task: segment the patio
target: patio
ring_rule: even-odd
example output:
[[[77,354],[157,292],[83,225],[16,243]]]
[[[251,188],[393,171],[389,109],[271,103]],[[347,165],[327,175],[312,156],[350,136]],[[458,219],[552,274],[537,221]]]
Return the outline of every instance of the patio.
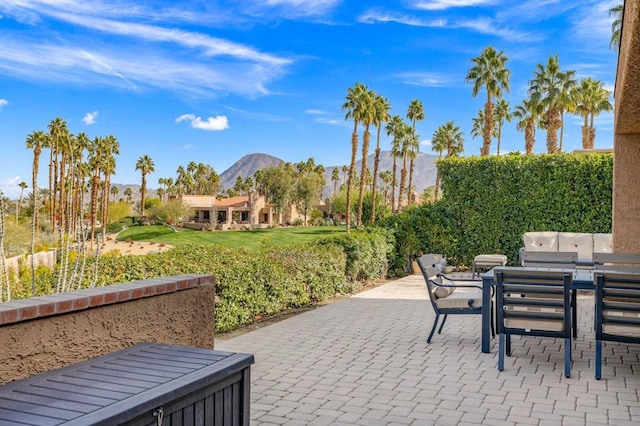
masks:
[[[412,275],[373,289],[228,340],[216,340],[215,350],[254,353],[256,362],[252,367],[251,410],[252,425],[277,424],[358,424],[362,425],[393,424],[492,424],[531,424],[558,425],[607,424],[620,425],[640,423],[640,345],[627,345],[608,342],[604,344],[603,378],[598,382],[594,377],[593,295],[587,292],[580,294],[578,304],[579,337],[573,344],[572,378],[563,377],[563,353],[561,343],[548,338],[513,338],[513,357],[507,357],[504,372],[497,371],[497,339],[491,340],[491,354],[483,354],[480,349],[480,315],[449,317],[441,335],[435,335],[430,345],[425,342],[434,317],[422,275]]]

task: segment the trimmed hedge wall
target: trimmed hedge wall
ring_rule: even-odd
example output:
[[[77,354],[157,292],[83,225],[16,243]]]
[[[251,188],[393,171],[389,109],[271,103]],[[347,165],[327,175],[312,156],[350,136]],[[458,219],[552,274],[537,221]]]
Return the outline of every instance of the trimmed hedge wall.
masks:
[[[386,276],[387,268],[387,257],[394,246],[388,240],[389,232],[379,230],[370,232],[357,231],[334,238],[330,237],[316,243],[290,247],[275,247],[267,245],[256,251],[229,248],[213,245],[186,245],[162,252],[141,256],[121,256],[105,255],[99,259],[97,278],[95,274],[95,258],[87,258],[82,283],[82,288],[88,288],[94,281],[100,286],[149,278],[190,273],[214,274],[216,278],[216,306],[215,331],[220,332],[230,331],[266,316],[290,309],[305,306],[356,290],[362,281],[374,280]],[[37,270],[38,294],[54,294],[59,270],[42,269]],[[23,266],[21,281],[14,286],[13,292],[14,298],[25,298],[31,295],[31,281],[30,268]]]
[[[444,197],[438,203],[424,205],[410,209],[387,221],[380,221],[381,225],[394,231],[396,239],[396,258],[393,263],[395,273],[406,271],[409,261],[426,252],[441,252],[447,256],[451,265],[470,266],[474,256],[481,253],[502,253],[507,255],[511,264],[517,263],[518,251],[522,244],[522,234],[529,231],[598,232],[611,233],[613,156],[609,154],[557,154],[552,155],[451,158],[438,162]]]

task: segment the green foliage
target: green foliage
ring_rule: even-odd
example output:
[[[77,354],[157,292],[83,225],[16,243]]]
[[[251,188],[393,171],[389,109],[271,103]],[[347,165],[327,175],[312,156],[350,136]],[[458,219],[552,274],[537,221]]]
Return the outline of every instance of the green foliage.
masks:
[[[150,209],[154,207],[159,206],[163,203],[162,202],[159,198],[154,197],[150,197],[145,199],[145,205],[144,203],[145,210]]]
[[[216,278],[216,332],[228,331],[253,322],[260,317],[327,299],[338,293],[350,291],[352,287],[345,283],[345,255],[339,247],[317,247],[310,245],[278,248],[265,245],[262,251],[250,252],[240,249],[226,248],[210,244],[206,245],[185,245],[166,252],[142,256],[103,257],[99,259],[99,275],[94,277],[93,266],[96,258],[88,259],[86,271],[82,286],[87,288],[96,277],[98,286],[162,276],[193,273],[214,274]]]
[[[191,214],[191,207],[183,202],[182,199],[173,199],[162,205],[155,206],[151,208],[148,215],[150,218],[159,222],[173,227]]]
[[[361,281],[372,280],[386,276],[388,269],[388,258],[393,249],[393,236],[388,232],[381,229],[374,229],[365,231],[354,231],[347,234],[343,234],[325,238],[317,242],[321,246],[329,246],[336,245],[342,248],[346,256],[346,265],[345,274],[348,280],[352,281]]]
[[[121,201],[110,203],[108,213],[108,222],[109,224],[123,220],[131,215],[131,206],[128,202]]]
[[[612,154],[557,154],[556,155],[450,158],[439,162],[444,198],[439,202],[408,209],[396,217],[381,221],[377,225],[392,230],[396,239],[395,256],[390,259],[393,273],[408,271],[409,262],[422,253],[437,252],[446,254],[451,264],[470,266],[474,256],[481,253],[505,253],[513,264],[517,261],[518,251],[522,244],[522,234],[529,231],[543,231],[550,230],[568,232],[610,233],[612,220]]]

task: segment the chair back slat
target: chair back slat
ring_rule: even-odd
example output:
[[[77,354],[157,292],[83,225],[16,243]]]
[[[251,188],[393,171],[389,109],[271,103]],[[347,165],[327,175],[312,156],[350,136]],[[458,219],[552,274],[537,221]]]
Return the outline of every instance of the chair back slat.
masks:
[[[555,268],[561,269],[565,268],[575,268],[578,261],[578,252],[559,252],[553,251],[549,252],[543,251],[527,251],[525,250],[523,254],[523,266],[528,267]]]
[[[570,286],[572,282],[572,273],[565,271],[501,269],[497,268],[495,272],[497,308],[498,316],[498,329],[499,333],[563,337],[570,336],[571,331],[570,306]]]
[[[595,309],[596,331],[596,339],[640,343],[640,273],[622,273],[599,271],[595,274],[596,286],[596,305]],[[627,326],[623,328],[607,327],[610,325]]]
[[[593,253],[594,269],[605,271],[636,272],[640,273],[640,254],[632,253],[622,253],[619,252],[615,253]]]

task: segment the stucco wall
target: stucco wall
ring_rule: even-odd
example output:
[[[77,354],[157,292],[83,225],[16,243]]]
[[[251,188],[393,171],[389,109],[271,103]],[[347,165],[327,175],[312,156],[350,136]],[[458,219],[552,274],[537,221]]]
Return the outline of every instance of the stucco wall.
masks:
[[[214,308],[215,292],[213,276],[182,276],[173,281],[171,276],[160,280],[151,280],[48,296],[0,304],[0,322],[10,323],[0,326],[0,346],[2,350],[2,361],[0,365],[0,383],[4,383],[101,355],[145,341],[213,349],[214,337]],[[28,318],[28,306],[35,303],[36,311],[44,313],[54,310],[64,310],[65,303],[72,307],[67,314],[35,315],[35,319],[11,321],[12,316],[9,308],[18,306]],[[128,301],[118,302],[126,297],[127,290],[130,297]],[[96,303],[91,306],[94,299],[103,301]]]

